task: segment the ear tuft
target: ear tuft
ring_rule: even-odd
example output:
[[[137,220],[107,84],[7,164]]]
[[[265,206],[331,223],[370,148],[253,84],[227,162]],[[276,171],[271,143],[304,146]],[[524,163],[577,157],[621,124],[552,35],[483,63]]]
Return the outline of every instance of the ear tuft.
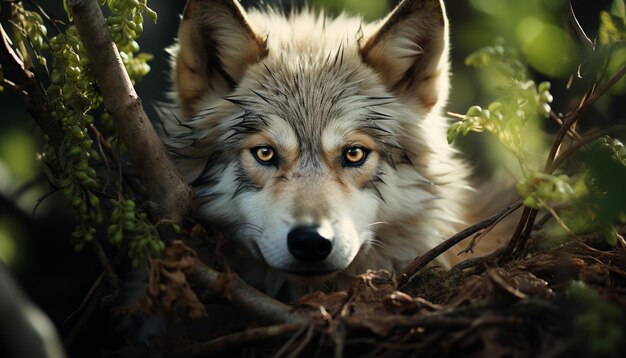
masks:
[[[267,55],[266,38],[257,35],[248,21],[243,9],[236,0],[189,0],[186,5],[179,30],[179,48],[176,56],[174,76],[178,98],[185,114],[190,115],[194,113],[197,102],[206,95],[225,96],[234,89],[249,66]]]
[[[448,28],[445,10],[442,0],[404,0],[384,19],[376,32],[370,36],[361,48],[361,55],[364,61],[378,72],[390,91],[399,96],[412,101],[416,101],[424,108],[429,110],[437,104],[442,102],[447,98],[448,86]]]

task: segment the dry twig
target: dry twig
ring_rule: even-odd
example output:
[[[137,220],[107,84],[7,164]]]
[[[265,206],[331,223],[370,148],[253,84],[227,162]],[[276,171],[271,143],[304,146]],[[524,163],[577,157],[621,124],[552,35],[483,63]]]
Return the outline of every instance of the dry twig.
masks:
[[[400,279],[398,287],[402,287],[409,283],[416,273],[431,262],[437,257],[463,240],[478,232],[489,228],[495,223],[499,222],[501,218],[511,213],[520,207],[522,203],[518,201],[492,216],[456,234],[417,258],[403,269],[399,276]]]

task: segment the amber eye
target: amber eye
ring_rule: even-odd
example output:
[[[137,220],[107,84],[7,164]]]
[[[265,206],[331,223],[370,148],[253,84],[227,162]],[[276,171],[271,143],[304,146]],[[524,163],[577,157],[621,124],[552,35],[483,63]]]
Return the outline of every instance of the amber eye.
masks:
[[[369,152],[368,150],[362,147],[358,146],[353,146],[346,149],[343,153],[343,158],[344,166],[353,166],[351,167],[361,166],[365,161]]]
[[[275,152],[273,148],[269,146],[259,146],[251,149],[252,153],[254,157],[260,164],[265,165],[275,165],[277,157]]]

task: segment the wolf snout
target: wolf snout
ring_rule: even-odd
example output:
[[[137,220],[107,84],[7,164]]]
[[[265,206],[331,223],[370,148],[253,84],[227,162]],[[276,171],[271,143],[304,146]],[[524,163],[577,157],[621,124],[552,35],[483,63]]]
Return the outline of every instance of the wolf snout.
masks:
[[[322,226],[312,225],[295,226],[288,234],[287,241],[289,251],[298,261],[310,264],[321,262],[328,257],[332,250],[334,233]]]

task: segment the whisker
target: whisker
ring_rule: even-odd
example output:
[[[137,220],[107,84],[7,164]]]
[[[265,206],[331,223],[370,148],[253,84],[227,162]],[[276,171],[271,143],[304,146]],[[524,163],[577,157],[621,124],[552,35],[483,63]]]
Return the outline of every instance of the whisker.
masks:
[[[369,228],[375,225],[379,225],[384,224],[389,225],[389,223],[387,222],[372,222],[374,223],[367,224],[365,227]]]
[[[377,235],[375,235],[381,239],[377,239],[373,238],[369,240],[368,241],[369,244],[376,247],[384,248],[386,247],[386,243],[384,241],[380,236]]]
[[[254,231],[255,232],[259,234],[259,237],[261,233],[262,235],[263,230],[261,227],[255,224],[249,223],[243,223],[237,228],[237,232],[242,232],[242,234],[248,234],[248,230]]]

